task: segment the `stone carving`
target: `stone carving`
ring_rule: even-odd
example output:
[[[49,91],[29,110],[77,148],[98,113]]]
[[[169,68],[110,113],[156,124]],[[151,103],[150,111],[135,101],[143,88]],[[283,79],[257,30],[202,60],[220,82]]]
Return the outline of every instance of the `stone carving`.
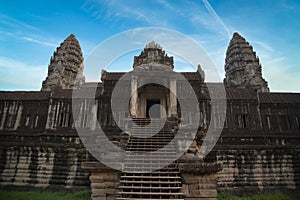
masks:
[[[42,84],[42,91],[49,91],[57,89],[70,89],[78,87],[84,83],[83,68],[83,60],[81,48],[77,39],[76,39],[74,34],[71,34],[56,50],[50,60],[50,63],[48,67],[48,75],[45,80]]]
[[[153,41],[149,43],[145,46],[145,49],[158,49],[162,50],[162,47],[154,41]]]
[[[170,71],[174,69],[174,64],[173,57],[170,57],[163,51],[161,46],[153,41],[146,45],[144,49],[139,56],[135,56],[134,58],[134,62],[133,67],[135,70],[165,70]]]
[[[202,80],[203,83],[205,79],[205,73],[202,68],[200,64],[198,64],[197,71],[201,76]]]
[[[224,82],[225,86],[229,87],[246,88],[253,89],[258,92],[269,92],[268,84],[267,83],[262,76],[261,65],[259,59],[254,51],[252,46],[240,35],[238,33],[234,33],[233,37],[230,42],[229,47],[227,48],[225,64],[225,73],[226,71]]]

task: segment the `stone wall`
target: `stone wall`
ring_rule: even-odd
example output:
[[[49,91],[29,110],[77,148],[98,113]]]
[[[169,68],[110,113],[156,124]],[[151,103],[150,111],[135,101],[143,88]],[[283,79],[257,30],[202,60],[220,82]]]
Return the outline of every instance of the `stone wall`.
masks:
[[[78,135],[74,131],[66,130],[59,131],[34,131],[20,132],[18,131],[2,132],[0,136],[0,187],[9,189],[24,188],[39,189],[68,190],[76,190],[85,188],[89,188],[89,183],[88,179],[89,173],[82,170],[81,167],[81,163],[91,159],[85,148],[80,142]]]
[[[218,163],[222,165],[222,170],[217,173],[218,185],[218,191],[231,191],[237,193],[249,193],[265,191],[272,191],[281,190],[283,191],[298,190],[300,181],[299,177],[300,173],[300,155],[299,157],[300,150],[299,145],[300,139],[299,132],[294,131],[294,132],[287,135],[279,132],[270,134],[266,132],[256,133],[247,132],[233,133],[231,132],[223,133],[219,141],[214,150]]]
[[[72,117],[72,113],[70,93],[66,90],[62,96],[59,91],[53,92],[1,92],[0,95],[0,181],[0,187],[9,189],[24,188],[65,190],[66,189],[75,190],[89,187],[88,173],[81,169],[81,162],[92,160],[92,158],[81,143],[81,141],[74,127],[74,122]],[[88,109],[83,109],[81,115],[92,111]],[[85,119],[86,125],[90,126],[91,119]],[[82,108],[85,101],[78,100]]]
[[[89,174],[81,169],[81,162],[88,162],[93,160],[81,143],[75,129],[75,125],[88,130],[97,130],[99,124],[94,123],[98,120],[105,131],[110,140],[119,141],[121,137],[120,132],[112,116],[110,105],[111,86],[106,83],[106,93],[97,90],[95,103],[88,104],[89,99],[76,99],[76,121],[72,116],[72,103],[71,98],[72,90],[59,90],[51,92],[0,92],[0,186],[9,188],[24,187],[29,188],[68,189],[88,188],[90,183],[88,179]],[[219,191],[233,190],[237,192],[245,192],[267,190],[299,190],[299,178],[300,125],[300,94],[262,93],[257,94],[252,90],[226,88],[227,100],[227,114],[222,134],[210,157],[223,166],[222,170],[217,174],[218,186]],[[209,99],[205,88],[198,87],[201,114],[200,118],[201,138],[207,129],[211,118]],[[190,113],[182,113],[182,117],[188,117]],[[190,112],[194,112],[191,107]]]

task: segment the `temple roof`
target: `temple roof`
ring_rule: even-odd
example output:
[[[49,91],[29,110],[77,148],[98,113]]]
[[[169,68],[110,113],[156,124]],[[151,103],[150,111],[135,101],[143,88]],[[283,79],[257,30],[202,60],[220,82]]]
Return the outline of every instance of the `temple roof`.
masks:
[[[265,103],[276,103],[280,104],[291,103],[291,104],[296,103],[300,103],[300,93],[274,93],[262,92],[264,93],[259,93],[259,96],[260,102]]]
[[[105,72],[105,75],[101,77],[101,80],[112,80],[116,81],[120,79],[125,73],[126,75],[126,72]],[[202,80],[200,75],[199,72],[180,72],[179,74],[183,75],[187,80],[192,80],[190,81],[194,80],[197,81],[195,80],[200,80],[200,81]]]
[[[166,54],[161,45],[157,44],[156,42],[152,41],[146,45],[143,51],[141,52],[139,56],[134,56],[134,60],[133,67],[135,69],[150,70],[154,69],[165,70],[173,70],[174,68],[174,61],[172,55],[171,57]]]
[[[3,100],[40,100],[45,99],[45,100],[50,98],[50,92],[48,91],[38,92],[40,91],[0,91],[0,99]]]
[[[225,88],[226,96],[226,100],[238,100],[251,101],[256,100],[264,104],[300,104],[300,93],[272,93],[266,92],[258,93],[259,100],[257,99],[257,95],[255,91],[250,89],[230,88]],[[72,99],[73,89],[60,89],[51,92],[47,91],[39,92],[41,91],[0,91],[0,100],[15,100],[24,101],[47,100],[51,97],[55,99]],[[79,98],[82,98],[82,96],[90,97],[92,96],[101,97],[101,91],[99,88],[95,91],[95,87],[83,87],[80,94]],[[202,83],[202,87],[208,88],[207,86],[214,92],[224,92],[220,90],[222,83]],[[117,78],[118,75],[121,75],[121,73],[109,73],[110,78]],[[208,94],[203,94],[205,99],[209,99],[209,95]],[[97,87],[96,83],[93,83],[94,86]]]

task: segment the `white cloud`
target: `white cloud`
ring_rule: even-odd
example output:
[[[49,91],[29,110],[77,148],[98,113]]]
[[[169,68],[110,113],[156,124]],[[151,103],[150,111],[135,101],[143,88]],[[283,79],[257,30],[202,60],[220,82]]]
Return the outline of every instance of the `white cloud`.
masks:
[[[269,85],[271,92],[300,92],[300,81],[299,76],[300,78],[300,73],[298,72],[293,72],[289,70],[289,68],[282,67],[285,65],[283,64],[281,65],[273,65],[269,66],[264,70],[265,72],[265,77],[269,84]]]
[[[267,43],[254,41],[254,44],[258,44],[256,47],[257,55],[260,59],[262,66],[262,72],[263,76],[268,82],[269,87],[272,92],[300,92],[300,72],[297,70],[292,70],[298,68],[287,64],[287,59],[283,56],[277,56],[282,53],[278,52],[269,45]]]
[[[47,74],[47,65],[43,65],[31,66],[21,61],[20,61],[5,57],[0,57],[0,89],[3,90],[7,90],[13,87],[17,90],[39,90],[41,86],[42,82],[45,78]]]

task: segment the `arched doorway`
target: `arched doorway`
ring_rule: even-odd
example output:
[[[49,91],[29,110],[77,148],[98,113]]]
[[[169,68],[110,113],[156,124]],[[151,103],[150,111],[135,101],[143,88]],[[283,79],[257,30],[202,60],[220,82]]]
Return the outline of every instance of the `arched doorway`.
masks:
[[[164,87],[164,86],[156,84],[148,84],[141,87],[138,89],[137,110],[137,117],[140,118],[149,118],[150,116],[153,118],[165,118],[169,116],[169,111],[170,93],[169,89]]]

